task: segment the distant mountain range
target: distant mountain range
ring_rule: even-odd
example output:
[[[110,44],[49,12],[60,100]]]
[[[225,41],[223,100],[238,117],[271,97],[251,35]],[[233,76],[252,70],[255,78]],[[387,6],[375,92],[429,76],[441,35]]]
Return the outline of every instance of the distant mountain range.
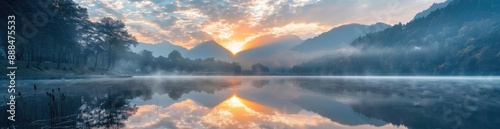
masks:
[[[155,44],[147,44],[141,43],[136,47],[131,48],[135,53],[145,49],[146,50],[152,51],[154,56],[162,56],[167,57],[171,51],[176,50],[180,52],[185,57],[193,59],[199,58],[203,59],[211,57],[218,59],[233,61],[237,61],[244,66],[249,66],[255,63],[261,63],[273,67],[290,67],[291,65],[312,57],[321,56],[321,54],[314,54],[317,56],[304,56],[304,54],[321,51],[332,51],[341,47],[346,46],[356,38],[364,35],[382,30],[390,26],[383,23],[377,23],[372,25],[350,24],[337,27],[305,41],[295,35],[264,35],[256,38],[248,42],[242,47],[243,51],[239,52],[235,55],[215,41],[208,41],[200,43],[191,49],[189,50],[180,46],[174,45],[167,41],[165,41]],[[290,57],[290,54],[297,53],[297,52],[302,53],[301,59]]]
[[[129,48],[134,52],[138,53],[143,50],[147,50],[153,52],[153,56],[157,57],[159,56],[168,57],[168,53],[169,54],[174,50],[176,50],[183,54],[187,52],[188,50],[185,48],[181,46],[175,45],[167,41],[163,41],[155,44],[139,43],[136,47],[132,46]]]
[[[203,59],[213,57],[217,59],[228,60],[232,60],[233,56],[233,54],[228,50],[216,42],[212,40],[210,41],[202,42],[186,52],[185,57],[188,57],[192,59],[200,58]]]
[[[344,25],[336,27],[313,38],[308,39],[299,45],[292,48],[293,51],[301,52],[305,53],[309,53],[334,49],[349,45],[355,38],[371,33],[378,32],[390,27],[390,25],[383,23],[377,23],[372,25],[352,24]]]
[[[141,43],[139,43],[136,47],[132,46],[130,48],[133,52],[140,53],[140,51],[145,50],[151,51],[155,57],[161,56],[166,57],[174,50],[175,50],[179,51],[182,55],[183,57],[187,57],[193,59],[199,58],[203,59],[211,57],[218,59],[228,60],[232,60],[232,56],[233,57],[231,52],[214,41],[208,41],[200,43],[191,49],[187,49],[181,46],[177,45],[175,45],[167,41],[163,41],[155,44]]]

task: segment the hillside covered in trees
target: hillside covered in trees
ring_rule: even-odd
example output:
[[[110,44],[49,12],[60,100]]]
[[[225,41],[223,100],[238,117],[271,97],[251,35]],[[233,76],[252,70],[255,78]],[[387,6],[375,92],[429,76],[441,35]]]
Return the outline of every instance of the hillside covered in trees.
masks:
[[[160,70],[180,72],[184,73],[203,72],[211,72],[231,74],[235,74],[241,72],[241,67],[235,62],[220,61],[212,58],[204,59],[190,59],[182,57],[178,51],[173,51],[168,58],[162,57],[153,57],[151,51],[143,51],[139,53],[132,52],[129,48],[138,44],[136,38],[129,33],[123,21],[107,17],[101,19],[96,22],[89,20],[89,16],[86,8],[79,5],[71,0],[50,0],[37,2],[25,0],[18,0],[14,1],[5,1],[1,2],[6,11],[0,12],[0,16],[5,18],[9,15],[15,15],[17,31],[16,38],[16,60],[20,63],[16,64],[21,69],[31,69],[37,71],[50,71],[54,69],[61,70],[90,69],[90,71],[98,71],[140,74],[147,74],[155,70]],[[1,58],[6,60],[8,53],[8,42],[1,42]],[[0,36],[1,41],[7,41],[6,36]],[[7,25],[7,20],[0,20],[1,24]],[[7,31],[1,31],[0,35],[7,35]]]
[[[369,34],[358,38],[350,44],[361,51],[357,53],[353,54],[342,54],[326,56],[312,60],[296,66],[291,71],[298,74],[357,75],[500,75],[500,1],[494,0],[454,0],[447,7],[435,10],[426,17],[418,18],[406,24],[397,24],[381,32]]]

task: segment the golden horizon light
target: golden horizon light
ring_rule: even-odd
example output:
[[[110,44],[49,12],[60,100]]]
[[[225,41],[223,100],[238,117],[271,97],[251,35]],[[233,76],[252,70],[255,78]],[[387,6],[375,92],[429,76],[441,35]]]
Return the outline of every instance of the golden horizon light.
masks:
[[[167,107],[163,107],[155,105],[144,105],[138,106],[138,110],[136,114],[130,117],[125,123],[125,128],[131,129],[140,128],[160,128],[164,127],[185,128],[232,128],[236,129],[241,128],[258,128],[263,127],[290,128],[305,128],[314,127],[356,129],[373,129],[377,128],[392,129],[408,128],[404,126],[396,126],[391,124],[387,124],[383,126],[377,127],[369,125],[361,125],[355,126],[343,125],[310,111],[302,110],[295,114],[288,114],[267,106],[241,98],[236,95],[234,95],[212,108],[202,106],[190,99],[188,99],[173,104]]]

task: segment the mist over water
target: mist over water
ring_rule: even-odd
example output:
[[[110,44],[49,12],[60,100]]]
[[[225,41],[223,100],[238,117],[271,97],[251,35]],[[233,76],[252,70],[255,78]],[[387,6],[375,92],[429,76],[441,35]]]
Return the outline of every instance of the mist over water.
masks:
[[[22,93],[22,98],[18,98],[19,108],[17,117],[27,119],[15,124],[21,127],[89,127],[150,128],[182,128],[186,127],[213,128],[364,128],[410,128],[415,129],[438,128],[494,128],[500,126],[500,121],[496,116],[500,115],[500,77],[440,77],[426,76],[416,77],[394,76],[251,76],[135,76],[130,78],[110,78],[55,80],[26,80],[18,83],[18,91]],[[5,100],[1,99],[1,109],[6,109]],[[1,118],[2,123],[6,122],[5,118]],[[32,88],[36,83],[37,89]],[[7,115],[2,111],[1,116]],[[0,126],[7,127],[6,123]],[[45,95],[50,93],[53,97]]]

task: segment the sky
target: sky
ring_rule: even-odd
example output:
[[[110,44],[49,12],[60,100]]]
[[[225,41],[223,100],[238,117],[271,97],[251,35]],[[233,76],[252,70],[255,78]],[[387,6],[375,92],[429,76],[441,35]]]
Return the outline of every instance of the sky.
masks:
[[[259,36],[270,34],[279,35],[289,34],[298,36],[303,39],[311,38],[334,27],[351,23],[371,24],[382,22],[392,25],[400,22],[405,23],[411,20],[415,14],[428,8],[434,3],[444,2],[446,0],[184,0],[180,1],[166,0],[75,0],[75,2],[87,8],[92,21],[98,21],[105,16],[124,21],[129,32],[136,37],[139,42],[148,43],[157,43],[165,40],[189,49],[204,41],[213,40],[234,53],[238,52],[245,43]]]

